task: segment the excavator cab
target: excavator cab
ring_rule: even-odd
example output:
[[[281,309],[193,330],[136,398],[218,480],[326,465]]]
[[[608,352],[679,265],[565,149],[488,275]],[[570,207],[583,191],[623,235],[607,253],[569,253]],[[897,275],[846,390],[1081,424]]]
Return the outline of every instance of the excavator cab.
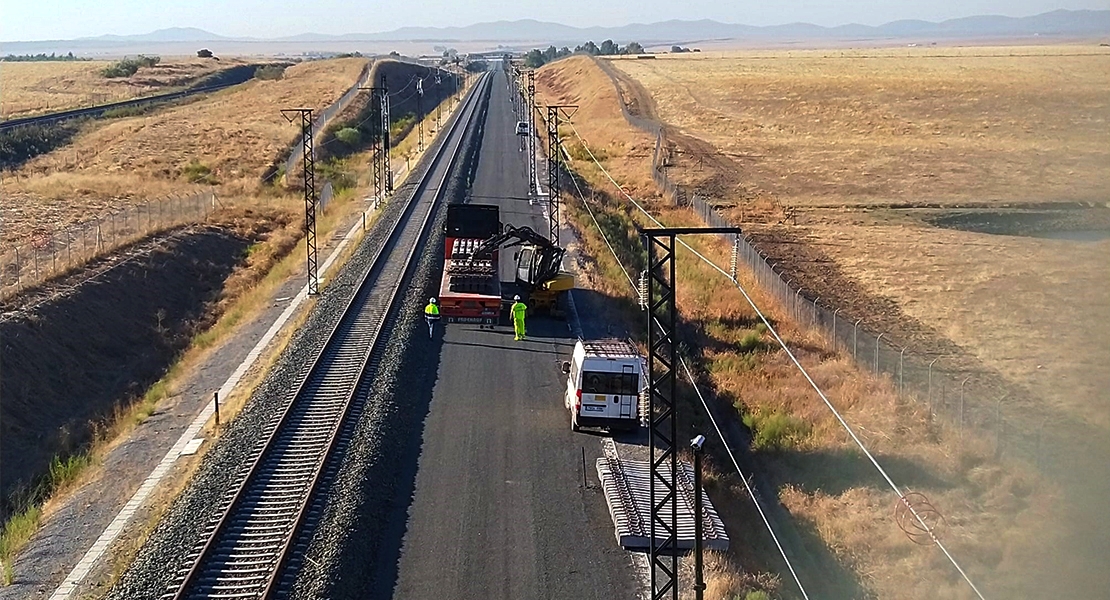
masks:
[[[544,247],[528,245],[522,247],[515,255],[517,264],[516,275],[518,289],[527,291],[529,307],[539,314],[548,314],[559,317],[564,316],[564,310],[559,301],[562,295],[574,288],[574,278],[572,274],[561,270],[561,260],[565,253],[563,249],[554,246]]]

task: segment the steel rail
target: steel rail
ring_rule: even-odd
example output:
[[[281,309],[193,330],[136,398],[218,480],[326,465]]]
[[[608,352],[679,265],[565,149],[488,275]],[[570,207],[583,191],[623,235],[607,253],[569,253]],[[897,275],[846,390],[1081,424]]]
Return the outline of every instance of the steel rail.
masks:
[[[394,311],[402,284],[411,270],[419,243],[427,234],[429,224],[462,149],[466,128],[477,113],[484,86],[475,86],[444,137],[416,189],[390,230],[386,243],[379,248],[319,353],[264,443],[256,448],[254,459],[234,494],[223,501],[218,522],[209,525],[203,546],[190,552],[190,568],[180,571],[163,598],[258,598],[271,596],[289,560],[293,540],[311,510],[309,505],[367,373],[366,367],[381,340],[382,326]],[[438,167],[449,152],[451,158],[430,201],[421,202]],[[428,210],[417,223],[414,215],[419,204]],[[408,253],[394,252],[408,246]]]

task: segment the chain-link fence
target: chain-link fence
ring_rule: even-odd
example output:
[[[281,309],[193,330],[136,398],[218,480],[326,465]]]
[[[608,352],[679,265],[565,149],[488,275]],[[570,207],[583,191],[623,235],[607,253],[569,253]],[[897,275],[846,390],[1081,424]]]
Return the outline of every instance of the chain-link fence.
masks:
[[[924,404],[934,416],[943,417],[956,428],[960,436],[969,435],[993,444],[997,455],[1009,454],[1043,467],[1052,459],[1055,464],[1068,463],[1067,453],[1045,440],[1045,418],[1016,408],[1020,405],[1029,406],[999,376],[967,357],[920,352],[892,343],[887,333],[870,331],[861,326],[863,319],[806,294],[779,266],[744,236],[722,236],[734,250],[729,265],[717,265],[732,270],[733,279],[738,268],[746,268],[752,273],[759,286],[773,297],[796,323],[816,329],[835,347],[852,356],[859,366],[890,380],[898,393],[907,399]],[[653,179],[665,196],[677,205],[686,206],[698,214],[707,225],[717,227],[736,227],[715,210],[705,197],[672,180],[668,172],[665,128],[660,123],[632,114],[628,109],[617,75],[605,60],[596,60],[598,66],[609,75],[620,98],[622,113],[629,124],[656,137],[652,166]]]
[[[104,215],[68,228],[58,229],[48,227],[40,228],[29,242],[0,249],[0,298],[5,298],[84,265],[92,259],[157,232],[186,224],[205,220],[215,207],[216,199],[214,192],[208,191],[186,196],[174,196],[153,200]]]
[[[334,189],[332,184],[329,180],[325,184],[321,192],[317,203],[320,214],[326,214],[328,204],[334,199]]]
[[[886,333],[870,331],[861,326],[862,319],[807,294],[786,275],[778,265],[743,236],[722,236],[732,248],[730,269],[745,268],[751,272],[760,287],[775,298],[794,322],[817,330],[834,346],[852,357],[859,366],[889,379],[898,393],[909,399],[925,404],[934,416],[945,417],[962,434],[973,427],[980,440],[984,431],[998,454],[1006,452],[1038,464],[1044,459],[1043,424],[1029,429],[1028,419],[1020,418],[1006,406],[1006,400],[1015,400],[995,376],[959,357],[918,352],[889,340]],[[690,192],[684,202],[711,227],[735,227],[711,206],[705,197]]]
[[[313,123],[313,132],[323,132],[328,123],[354,100],[362,87],[369,86],[374,62],[370,61],[363,69],[356,82],[343,96],[320,112],[316,113]],[[299,166],[303,156],[303,138],[299,135],[285,164],[284,170],[286,174],[294,173]]]

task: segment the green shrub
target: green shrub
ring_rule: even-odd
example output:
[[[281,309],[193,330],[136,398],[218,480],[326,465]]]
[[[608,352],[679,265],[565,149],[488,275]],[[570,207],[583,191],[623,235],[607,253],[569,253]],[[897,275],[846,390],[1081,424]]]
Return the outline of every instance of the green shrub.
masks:
[[[359,130],[351,127],[346,127],[336,132],[335,137],[341,142],[353,148],[358,147],[361,142],[361,134]]]
[[[390,132],[391,140],[400,140],[416,125],[416,116],[412,113],[408,113],[392,121],[390,127]]]
[[[357,179],[354,173],[348,170],[346,162],[341,160],[331,159],[323,161],[317,162],[316,165],[317,172],[321,178],[332,183],[334,190],[337,192],[347,189],[353,188],[357,186]]]
[[[752,331],[745,335],[741,340],[739,344],[739,351],[745,353],[751,353],[762,349],[763,345],[762,336],[757,332]]]
[[[142,67],[152,67],[156,65],[160,62],[160,57],[156,56],[147,56],[141,55],[135,59],[126,58],[104,68],[101,72],[102,76],[108,78],[116,78],[129,77],[133,75]]]
[[[744,600],[771,600],[771,596],[767,592],[759,590],[749,592],[744,596]]]
[[[255,78],[263,80],[279,80],[283,78],[283,74],[286,67],[283,65],[266,65],[256,68],[254,75]]]
[[[76,119],[55,124],[43,125],[30,125],[14,128],[0,133],[0,169],[14,169],[36,156],[47,153],[68,143],[79,131],[84,119]]]
[[[211,185],[218,183],[210,167],[201,163],[194,157],[182,170],[182,175],[191,183],[195,183]]]
[[[774,450],[787,449],[795,446],[804,441],[811,431],[810,425],[804,421],[798,418],[779,411],[772,411],[761,407],[758,412],[745,414],[742,421],[753,433],[753,447],[758,450]]]

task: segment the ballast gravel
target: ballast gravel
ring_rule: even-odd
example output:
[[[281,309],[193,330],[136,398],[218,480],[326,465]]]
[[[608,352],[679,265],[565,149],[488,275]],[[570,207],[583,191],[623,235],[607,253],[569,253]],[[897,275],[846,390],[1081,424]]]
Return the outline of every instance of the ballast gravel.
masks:
[[[420,258],[402,292],[401,307],[382,328],[388,340],[373,372],[368,374],[366,399],[331,486],[324,486],[325,510],[318,526],[309,533],[308,559],[293,589],[296,597],[366,597],[365,590],[342,591],[337,571],[352,560],[363,566],[381,564],[373,555],[348,556],[360,547],[383,546],[399,550],[407,499],[398,495],[405,484],[412,486],[421,427],[435,374],[430,362],[418,360],[423,353],[439,352],[422,327],[422,307],[433,287],[443,259],[438,252],[419,252]],[[304,325],[299,328],[240,414],[228,424],[201,463],[186,489],[172,504],[138,554],[107,595],[111,599],[157,598],[165,593],[181,569],[189,568],[189,555],[218,516],[218,510],[246,477],[249,463],[274,427],[355,291],[362,274],[370,268],[376,249],[382,246],[430,166],[433,152],[428,152],[392,200],[383,206],[379,217],[349,259],[319,296]],[[477,155],[466,151],[452,173],[446,198],[461,199],[467,187],[469,164]],[[344,532],[395,530],[396,543],[345,539]],[[425,248],[439,248],[445,208],[439,205]],[[473,146],[484,110],[468,127],[466,147]],[[411,382],[422,382],[429,388],[426,393],[417,392]],[[410,403],[420,397],[424,409]],[[335,595],[318,591],[335,587]],[[488,100],[488,85],[482,107]]]

